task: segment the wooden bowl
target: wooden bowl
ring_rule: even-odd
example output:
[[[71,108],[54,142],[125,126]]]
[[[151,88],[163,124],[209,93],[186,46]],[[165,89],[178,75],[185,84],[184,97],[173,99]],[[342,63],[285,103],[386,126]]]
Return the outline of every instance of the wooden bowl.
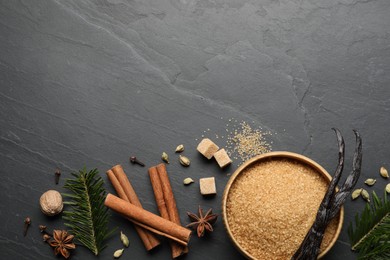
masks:
[[[228,234],[234,245],[246,258],[251,259],[257,259],[249,253],[240,243],[239,239],[235,237],[231,229],[228,217],[227,208],[229,194],[230,194],[232,185],[233,185],[238,177],[247,169],[260,162],[264,162],[269,161],[273,159],[278,159],[276,160],[285,159],[295,161],[301,164],[309,167],[319,174],[329,183],[331,179],[331,177],[327,171],[324,168],[314,161],[302,155],[290,152],[280,151],[276,152],[271,152],[260,155],[253,158],[247,161],[240,166],[234,173],[229,180],[225,188],[222,201],[222,207],[223,221]],[[336,221],[337,227],[327,247],[321,251],[318,257],[319,258],[323,257],[332,247],[335,243],[340,233],[343,224],[344,212],[344,208],[342,207]],[[315,211],[314,216],[315,219],[316,211]]]

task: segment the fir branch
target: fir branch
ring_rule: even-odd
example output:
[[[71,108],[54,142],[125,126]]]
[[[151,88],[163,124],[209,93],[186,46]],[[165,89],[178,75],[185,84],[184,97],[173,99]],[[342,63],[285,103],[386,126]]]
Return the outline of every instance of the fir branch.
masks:
[[[352,251],[353,250],[359,251],[358,259],[390,259],[390,203],[387,199],[387,194],[385,193],[383,199],[379,199],[375,192],[373,192],[373,199],[371,204],[367,204],[363,211],[355,216],[355,226],[352,222],[349,227],[348,232],[350,238]]]
[[[63,211],[63,218],[67,227],[69,227],[71,232],[79,243],[91,250],[97,256],[106,246],[104,242],[106,238],[110,236],[114,230],[109,231],[107,226],[109,218],[108,210],[104,205],[106,194],[104,187],[104,181],[98,174],[98,170],[94,169],[88,172],[84,169],[76,173],[71,173],[74,178],[66,180],[64,187],[71,191],[71,194],[62,194],[70,200],[63,203],[71,207],[71,211]]]

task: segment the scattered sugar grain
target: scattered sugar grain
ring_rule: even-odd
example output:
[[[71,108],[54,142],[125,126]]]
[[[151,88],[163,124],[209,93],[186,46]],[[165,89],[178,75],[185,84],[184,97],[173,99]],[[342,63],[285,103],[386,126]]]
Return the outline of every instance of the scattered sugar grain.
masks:
[[[235,153],[240,157],[242,162],[243,162],[257,155],[261,154],[266,153],[272,150],[271,144],[267,142],[265,136],[271,134],[268,132],[262,132],[261,129],[253,129],[249,124],[244,121],[242,121],[237,128],[229,134],[227,138],[227,148],[229,156],[231,156]]]

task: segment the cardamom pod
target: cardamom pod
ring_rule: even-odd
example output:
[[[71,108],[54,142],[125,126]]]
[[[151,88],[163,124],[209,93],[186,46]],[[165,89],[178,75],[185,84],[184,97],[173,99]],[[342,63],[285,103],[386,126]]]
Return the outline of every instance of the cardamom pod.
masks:
[[[385,167],[381,167],[380,170],[380,175],[385,178],[389,178],[389,175],[387,169]]]
[[[364,189],[362,189],[361,194],[363,198],[364,199],[368,202],[370,202],[370,196],[368,192],[369,191],[367,191]]]
[[[163,161],[169,164],[169,157],[167,153],[165,152],[163,152],[161,158]]]
[[[186,185],[188,185],[194,182],[195,181],[191,178],[186,178],[183,180],[183,184]]]
[[[121,231],[120,238],[120,239],[125,247],[128,247],[129,245],[129,240],[127,236]]]
[[[117,259],[118,258],[122,256],[124,249],[118,249],[120,250],[116,250],[113,255],[113,257]]]
[[[184,146],[185,145],[182,144],[178,145],[175,151],[177,153],[183,152],[184,150]]]
[[[352,200],[354,200],[360,196],[362,191],[362,188],[358,189],[356,189],[353,191],[351,197],[352,195]]]
[[[387,193],[390,193],[390,183],[386,185],[385,189]]]
[[[187,167],[190,165],[190,161],[187,157],[180,155],[179,158],[180,163],[184,166]]]
[[[370,179],[366,179],[365,181],[365,185],[366,184],[369,186],[373,186],[375,184],[376,180],[377,179],[368,178]]]

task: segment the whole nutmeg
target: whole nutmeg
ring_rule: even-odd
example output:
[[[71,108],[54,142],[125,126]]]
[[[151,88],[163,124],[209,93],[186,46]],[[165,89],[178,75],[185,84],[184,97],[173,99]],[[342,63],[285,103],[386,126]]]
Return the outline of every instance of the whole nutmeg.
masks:
[[[54,190],[49,190],[42,194],[40,198],[40,204],[41,210],[45,215],[49,216],[53,216],[58,214],[62,211],[63,207],[63,202],[61,194],[58,191]]]

